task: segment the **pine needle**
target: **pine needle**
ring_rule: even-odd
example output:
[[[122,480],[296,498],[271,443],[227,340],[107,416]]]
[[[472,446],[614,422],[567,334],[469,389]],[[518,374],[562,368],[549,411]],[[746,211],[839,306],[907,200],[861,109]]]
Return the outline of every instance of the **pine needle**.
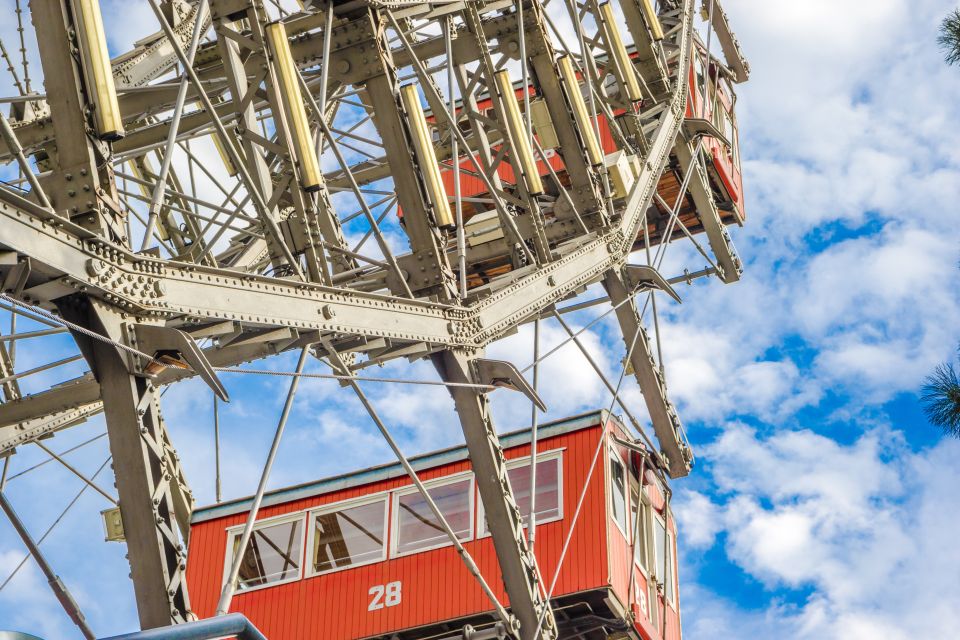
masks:
[[[952,363],[946,363],[938,366],[931,375],[926,378],[922,389],[921,402],[928,420],[948,434],[960,438],[960,379]]]
[[[941,24],[937,41],[940,46],[945,50],[946,56],[946,62],[951,65],[960,64],[960,9],[956,9],[946,16]]]

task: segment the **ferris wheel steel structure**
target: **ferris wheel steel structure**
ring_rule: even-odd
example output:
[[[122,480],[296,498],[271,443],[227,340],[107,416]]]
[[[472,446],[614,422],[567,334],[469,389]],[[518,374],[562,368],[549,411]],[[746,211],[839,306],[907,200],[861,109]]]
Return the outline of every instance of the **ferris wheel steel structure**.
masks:
[[[584,348],[560,313],[608,302],[624,336],[628,369],[639,384],[657,443],[649,464],[671,478],[688,474],[693,457],[665,385],[657,330],[655,349],[643,322],[648,303],[658,324],[655,292],[677,297],[671,285],[707,275],[734,283],[742,270],[708,177],[701,141],[724,135],[708,120],[687,117],[688,72],[696,55],[725,82],[744,82],[749,70],[718,1],[703,1],[709,32],[705,49],[695,30],[695,0],[316,0],[289,7],[272,0],[147,0],[160,28],[110,61],[98,0],[31,0],[30,9],[46,93],[32,91],[24,51],[22,83],[5,47],[2,52],[21,95],[3,99],[10,111],[0,118],[0,163],[16,168],[20,177],[0,184],[0,308],[45,328],[0,336],[0,456],[104,413],[140,622],[147,629],[192,619],[184,565],[193,498],[159,409],[162,387],[198,375],[222,401],[229,398],[218,374],[254,361],[295,350],[330,364],[333,376],[354,389],[386,436],[390,436],[357,386],[365,368],[394,361],[429,359],[454,399],[511,605],[497,612],[522,640],[557,637],[547,589],[525,534],[488,404],[490,390],[508,386],[544,409],[536,389],[513,364],[485,358],[484,348],[529,322],[556,317],[580,348]],[[80,352],[27,370],[16,367],[15,348],[26,350],[68,331]],[[659,272],[667,244],[686,237],[710,266],[668,278]],[[20,380],[80,360],[91,373],[36,393],[21,394]],[[557,307],[599,283],[605,297]],[[675,203],[657,193],[665,176],[676,182]],[[467,178],[483,185],[482,195],[461,196]],[[710,37],[719,41],[724,60],[710,54]],[[612,136],[617,152],[603,153],[604,135]],[[629,263],[635,250],[647,263]]]

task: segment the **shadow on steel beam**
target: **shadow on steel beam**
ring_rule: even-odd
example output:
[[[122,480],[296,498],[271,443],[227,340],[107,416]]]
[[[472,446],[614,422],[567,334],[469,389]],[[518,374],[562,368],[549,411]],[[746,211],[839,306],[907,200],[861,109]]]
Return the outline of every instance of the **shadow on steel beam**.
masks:
[[[136,632],[102,639],[103,640],[211,640],[216,638],[235,637],[239,640],[268,640],[243,614],[235,613],[188,623]]]

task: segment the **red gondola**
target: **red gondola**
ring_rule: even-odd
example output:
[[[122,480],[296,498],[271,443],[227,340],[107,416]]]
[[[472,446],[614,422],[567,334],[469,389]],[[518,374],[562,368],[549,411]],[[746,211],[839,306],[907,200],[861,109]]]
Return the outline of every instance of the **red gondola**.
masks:
[[[716,60],[711,61],[708,78],[704,72],[705,50],[699,41],[688,70],[688,97],[685,116],[692,121],[698,121],[707,133],[703,138],[702,148],[709,185],[721,222],[727,225],[744,223],[745,211],[737,122],[735,110],[736,96],[733,86],[735,82]],[[477,175],[474,160],[464,155],[459,158],[459,190],[468,245],[472,248],[503,238],[495,210],[488,204],[489,194],[483,179]],[[550,169],[564,185],[570,184],[560,150],[550,143],[552,125],[534,87],[528,89],[535,134],[547,160],[538,159],[537,166],[548,196],[558,196]],[[606,165],[624,174],[631,183],[639,169],[634,156],[621,154],[606,116],[602,114],[596,117]],[[468,266],[468,287],[473,288],[512,268],[507,255],[486,255],[479,251]],[[674,206],[680,193],[682,175],[674,161],[658,180],[657,192],[664,203]],[[691,194],[685,193],[678,209],[678,218],[690,234],[698,234],[704,229]],[[665,220],[671,213],[655,200],[653,207],[659,212],[648,220],[648,234],[652,245],[662,241],[660,220]],[[453,199],[455,192],[455,176],[451,163],[446,163],[441,175],[446,193]],[[500,162],[496,172],[506,185],[513,185],[517,178],[509,162]],[[478,97],[477,108],[480,112],[493,112],[493,102],[490,97]],[[515,82],[516,95],[522,107],[523,85]],[[656,106],[642,102],[635,105],[640,111]],[[642,249],[644,240],[642,233],[636,240],[635,249]],[[684,230],[673,228],[673,239],[683,236]],[[614,119],[623,117],[623,109],[612,112]],[[627,194],[615,194],[615,200]]]
[[[244,558],[232,610],[244,613],[272,640],[380,638],[409,639],[463,637],[465,625],[481,630],[494,627],[493,608],[399,464],[378,467],[267,493]],[[633,442],[620,422],[605,412],[595,412],[540,426],[537,451],[535,552],[547,589],[557,577],[551,600],[562,637],[604,638],[611,637],[680,640],[679,599],[676,577],[676,527],[662,482],[645,464],[644,449]],[[502,603],[508,605],[465,447],[455,447],[411,459],[432,496]],[[192,526],[187,575],[195,609],[202,618],[212,615],[251,503],[248,498],[195,510]],[[521,513],[530,512],[530,429],[502,436],[511,482]],[[582,495],[582,508],[574,519]]]

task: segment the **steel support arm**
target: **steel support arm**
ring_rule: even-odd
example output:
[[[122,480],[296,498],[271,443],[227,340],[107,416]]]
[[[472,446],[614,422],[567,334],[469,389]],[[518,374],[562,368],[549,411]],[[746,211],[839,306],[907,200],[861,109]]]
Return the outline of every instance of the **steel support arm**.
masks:
[[[512,612],[520,622],[519,636],[523,640],[551,639],[556,637],[556,625],[549,607],[541,592],[541,582],[534,555],[530,551],[523,533],[521,515],[515,501],[508,477],[505,458],[490,415],[489,401],[486,394],[470,388],[451,387],[450,391],[460,419],[481,499],[483,503]],[[475,357],[465,352],[447,350],[432,356],[435,366],[443,379],[449,382],[476,383]],[[539,635],[535,635],[540,617],[546,609],[546,616]]]
[[[692,456],[689,446],[684,442],[681,424],[674,407],[667,397],[666,386],[662,371],[655,362],[646,331],[643,327],[633,296],[620,270],[610,270],[602,282],[615,309],[622,335],[631,354],[630,363],[644,398],[657,439],[668,462],[668,469],[671,477],[683,477],[689,473]],[[628,336],[638,336],[632,350]]]
[[[723,282],[730,283],[738,281],[742,272],[742,266],[725,226],[722,222],[700,159],[695,159],[689,142],[678,136],[675,151],[680,166],[685,175],[690,171],[695,172],[688,181],[688,190],[693,201],[712,250],[722,271],[719,276]]]
[[[645,84],[652,94],[654,99],[660,98],[669,88],[669,75],[661,60],[662,51],[659,44],[652,37],[650,28],[640,4],[644,0],[620,0],[620,6],[623,13],[627,28],[633,40],[634,46],[636,52],[633,61]]]
[[[749,78],[750,66],[744,55],[739,42],[733,32],[725,11],[718,0],[713,0],[712,25],[715,32],[728,66],[733,73],[735,81],[740,84]],[[706,9],[710,4],[711,0],[703,0],[702,6]]]
[[[79,29],[72,11],[63,0],[37,0],[31,3],[31,15],[35,27],[54,133],[56,137],[56,151],[51,157],[51,171],[40,180],[56,210],[105,237],[110,237],[121,242],[125,240],[125,231],[116,212],[101,206],[101,201],[93,194],[104,192],[113,193],[111,169],[105,160],[108,150],[106,144],[95,140],[88,116],[91,101],[81,65],[73,53],[79,44]]]
[[[94,635],[87,624],[85,618],[65,585],[46,560],[39,548],[23,524],[4,493],[0,490],[0,509],[5,513],[33,557],[39,566],[56,598],[84,637],[88,640],[94,640]]]
[[[450,327],[454,317],[449,306],[413,300],[401,302],[390,296],[349,292],[317,284],[299,283],[279,278],[241,274],[236,271],[154,259],[97,240],[89,232],[0,187],[0,245],[36,258],[32,279],[23,296],[48,307],[56,298],[81,290],[96,297],[109,298],[115,306],[147,316],[201,320],[234,320],[262,326],[282,326],[442,344],[467,342],[467,336],[459,336],[460,326]]]
[[[46,437],[63,429],[80,424],[102,411],[102,403],[98,401],[72,408],[52,411],[41,409],[35,405],[28,405],[19,409],[26,409],[25,413],[29,413],[30,417],[18,423],[12,424],[5,422],[5,426],[0,427],[0,457],[12,451],[17,447],[26,443]],[[4,403],[0,408],[17,407],[12,403]],[[99,398],[99,388],[93,382],[93,388]],[[69,391],[63,395],[70,396]]]
[[[151,628],[189,621],[192,616],[185,578],[186,553],[177,531],[176,504],[172,485],[180,480],[170,475],[168,440],[159,410],[159,394],[150,380],[128,370],[127,357],[113,345],[74,334],[100,384],[128,554],[141,626]],[[115,339],[121,339],[126,332],[120,314],[86,297],[78,296],[60,301],[61,313],[72,321]]]

